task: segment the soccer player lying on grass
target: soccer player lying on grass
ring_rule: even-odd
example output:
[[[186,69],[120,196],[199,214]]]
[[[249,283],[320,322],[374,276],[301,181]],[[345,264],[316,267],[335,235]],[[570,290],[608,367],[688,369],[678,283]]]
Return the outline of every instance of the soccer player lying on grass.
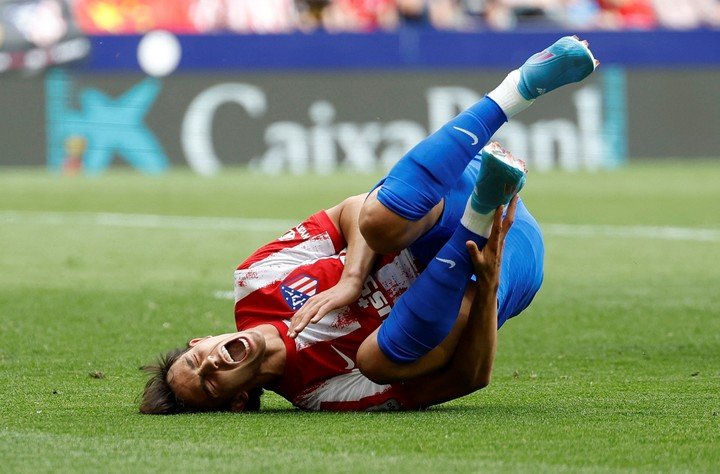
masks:
[[[528,306],[542,283],[544,248],[539,226],[517,195],[525,182],[525,165],[495,143],[482,148],[504,122],[531,104],[540,95],[589,75],[597,65],[585,42],[567,36],[531,58],[480,101],[413,148],[368,195],[355,196],[313,216],[254,253],[235,272],[235,321],[239,332],[190,340],[187,348],[171,352],[156,365],[143,395],[140,412],[155,414],[219,410],[257,410],[263,387],[274,391],[302,409],[321,410],[417,409],[463,396],[489,384],[498,327]],[[509,203],[505,218],[502,207]]]

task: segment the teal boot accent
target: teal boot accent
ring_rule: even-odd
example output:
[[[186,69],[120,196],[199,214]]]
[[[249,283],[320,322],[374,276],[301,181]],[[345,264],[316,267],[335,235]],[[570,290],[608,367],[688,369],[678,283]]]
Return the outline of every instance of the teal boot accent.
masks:
[[[546,49],[530,57],[520,68],[520,78],[518,89],[521,95],[527,100],[532,100],[544,94],[567,84],[581,81],[595,70],[596,64],[593,54],[585,44],[575,37],[568,36],[562,38]]]
[[[496,142],[492,142],[481,150],[481,168],[471,198],[471,207],[480,214],[488,214],[501,205],[506,205],[523,187],[526,181],[526,171],[524,162],[514,157]]]

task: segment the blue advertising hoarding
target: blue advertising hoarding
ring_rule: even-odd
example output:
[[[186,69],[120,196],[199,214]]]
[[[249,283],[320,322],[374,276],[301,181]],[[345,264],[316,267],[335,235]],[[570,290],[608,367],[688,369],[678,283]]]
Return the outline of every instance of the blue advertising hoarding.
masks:
[[[14,113],[14,120],[4,122],[1,132],[5,150],[0,165],[46,165],[52,170],[99,174],[118,162],[146,173],[160,173],[172,166],[188,166],[202,175],[217,172],[224,166],[240,165],[267,172],[329,172],[341,169],[370,173],[390,166],[415,143],[493,87],[511,67],[517,66],[526,56],[558,37],[559,33],[471,34],[422,32],[414,40],[405,33],[372,35],[180,36],[156,31],[142,37],[92,37],[93,52],[84,63],[30,77],[4,76],[0,105]],[[520,155],[535,169],[594,169],[621,166],[629,157],[718,156],[720,117],[716,104],[720,101],[718,48],[708,47],[719,39],[717,30],[692,32],[602,33],[587,34],[603,65],[587,82],[561,90],[509,123],[495,136]],[[44,141],[38,139],[38,131],[45,129]]]

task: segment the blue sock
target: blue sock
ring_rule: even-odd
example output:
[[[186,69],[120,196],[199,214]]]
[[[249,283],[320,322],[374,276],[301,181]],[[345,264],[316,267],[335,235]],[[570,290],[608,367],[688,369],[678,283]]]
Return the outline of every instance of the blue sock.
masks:
[[[507,119],[501,108],[493,100],[485,97],[410,150],[390,171],[376,197],[386,207],[402,217],[414,221],[418,220],[428,213],[439,202],[458,180],[469,163]]]
[[[396,303],[388,317],[381,326],[377,338],[380,349],[390,359],[397,363],[408,363],[416,360],[438,345],[449,333],[457,318],[468,281],[473,273],[472,262],[465,245],[466,240],[474,240],[480,248],[488,241],[459,225],[449,241],[444,245],[411,287],[401,297]]]

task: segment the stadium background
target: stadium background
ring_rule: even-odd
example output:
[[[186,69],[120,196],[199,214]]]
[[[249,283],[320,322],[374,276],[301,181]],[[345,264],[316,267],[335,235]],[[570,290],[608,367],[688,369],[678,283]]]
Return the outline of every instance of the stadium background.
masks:
[[[719,253],[720,112],[718,2],[714,0],[458,0],[407,1],[78,0],[0,1],[0,309],[0,458],[5,472],[110,471],[208,471],[293,472],[664,471],[714,472],[720,464],[718,384],[720,380]],[[501,330],[493,384],[482,392],[422,413],[382,415],[301,413],[270,392],[263,396],[263,414],[238,416],[208,414],[160,419],[137,415],[137,397],[145,377],[136,369],[166,347],[184,343],[188,336],[232,329],[231,304],[227,297],[233,266],[251,251],[312,211],[369,187],[410,145],[485,92],[532,53],[567,32],[588,37],[603,66],[588,81],[545,97],[497,135],[510,149],[527,159],[532,172],[524,197],[543,224],[548,250],[546,284],[527,314]]]
[[[50,1],[1,1],[2,22],[0,107],[13,117],[2,126],[2,165],[29,166],[45,165],[54,172],[99,174],[111,166],[129,166],[152,174],[187,165],[198,174],[216,174],[223,166],[244,165],[263,172],[328,173],[337,170],[370,173],[387,169],[413,144],[493,87],[503,75],[542,45],[567,32],[580,30],[599,53],[604,67],[581,88],[547,101],[503,129],[496,137],[538,169],[591,169],[619,167],[630,159],[716,156],[719,145],[720,114],[714,105],[719,97],[720,32],[710,27],[720,24],[716,1],[678,2],[715,8],[711,11],[686,12],[675,3],[639,1],[530,1],[524,2],[439,0],[427,3],[412,1],[263,2],[263,7],[244,1],[187,1],[91,0],[66,3]]]

